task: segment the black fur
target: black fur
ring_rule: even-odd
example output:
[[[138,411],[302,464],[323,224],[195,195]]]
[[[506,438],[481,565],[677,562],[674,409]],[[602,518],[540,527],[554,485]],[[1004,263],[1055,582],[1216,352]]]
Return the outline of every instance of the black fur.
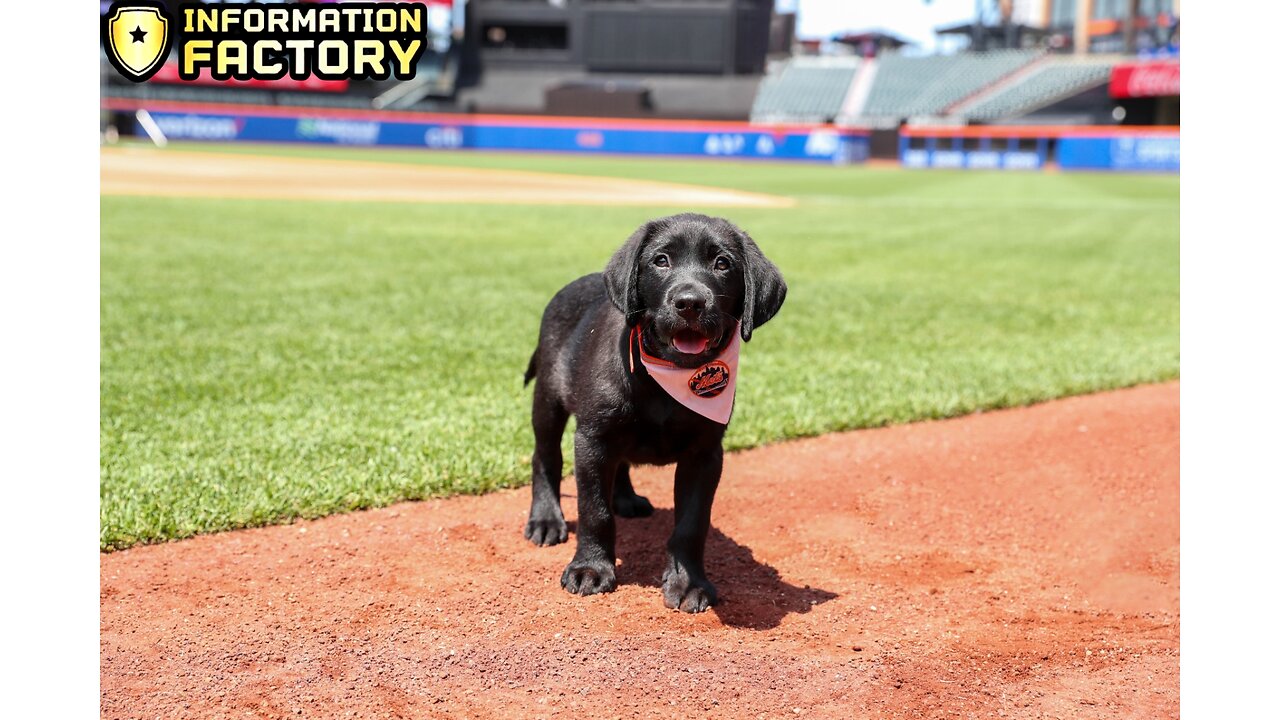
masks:
[[[638,229],[614,255],[603,272],[578,278],[556,294],[544,311],[538,344],[524,378],[536,378],[533,401],[534,450],[531,511],[524,535],[537,545],[554,545],[567,540],[567,526],[559,503],[562,474],[561,437],[569,415],[578,417],[574,445],[578,498],[577,549],[560,582],[568,592],[583,596],[615,589],[615,515],[634,517],[652,515],[653,505],[633,490],[628,470],[632,464],[677,464],[675,475],[675,528],[667,545],[668,557],[662,590],[666,606],[697,613],[716,603],[716,588],[706,579],[703,556],[713,498],[721,475],[723,426],[680,405],[656,384],[637,361],[631,371],[631,327],[641,325],[646,353],[692,368],[706,363],[726,348],[739,321],[744,340],[779,311],[787,291],[780,273],[745,232],[727,221],[693,213],[652,220]],[[693,355],[679,352],[672,343],[676,335],[706,338],[705,351]]]

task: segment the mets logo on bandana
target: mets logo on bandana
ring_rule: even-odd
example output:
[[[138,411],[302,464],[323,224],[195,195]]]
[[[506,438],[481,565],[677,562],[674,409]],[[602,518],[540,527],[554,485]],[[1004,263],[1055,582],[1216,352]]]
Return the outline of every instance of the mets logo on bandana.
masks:
[[[160,3],[143,0],[131,0],[114,3],[103,19],[103,38],[107,56],[114,67],[126,78],[135,82],[144,82],[156,73],[167,58],[173,43],[173,37],[170,19]]]
[[[704,398],[713,398],[721,394],[728,385],[730,378],[730,368],[723,361],[713,361],[700,369],[689,379],[689,388],[696,396]]]

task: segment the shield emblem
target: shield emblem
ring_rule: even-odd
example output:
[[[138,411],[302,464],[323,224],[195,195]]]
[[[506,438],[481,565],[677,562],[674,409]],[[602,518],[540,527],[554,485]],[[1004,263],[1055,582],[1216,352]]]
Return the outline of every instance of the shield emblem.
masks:
[[[120,73],[134,82],[143,82],[156,73],[167,57],[173,42],[170,19],[158,4],[153,5],[145,2],[126,2],[113,5],[104,20],[104,37],[108,58]]]

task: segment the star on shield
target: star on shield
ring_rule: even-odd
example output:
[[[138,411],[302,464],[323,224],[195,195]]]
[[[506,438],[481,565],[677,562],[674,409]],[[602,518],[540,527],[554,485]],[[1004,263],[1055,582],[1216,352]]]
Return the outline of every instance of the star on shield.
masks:
[[[144,82],[155,74],[166,60],[172,45],[172,22],[163,6],[158,3],[147,0],[126,0],[112,4],[103,21],[103,39],[108,58],[116,69],[126,78],[135,82]]]

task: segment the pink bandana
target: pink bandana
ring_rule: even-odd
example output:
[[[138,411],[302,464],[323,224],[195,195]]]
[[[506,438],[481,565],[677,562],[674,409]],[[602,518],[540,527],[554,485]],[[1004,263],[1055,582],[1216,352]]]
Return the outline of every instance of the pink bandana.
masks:
[[[641,364],[645,367],[651,377],[677,402],[699,414],[721,424],[728,424],[733,408],[741,340],[739,332],[735,329],[731,342],[718,358],[697,368],[681,368],[668,361],[648,355],[644,350],[639,325],[632,331],[632,343],[638,347]],[[631,370],[635,372],[634,357],[632,353]]]

